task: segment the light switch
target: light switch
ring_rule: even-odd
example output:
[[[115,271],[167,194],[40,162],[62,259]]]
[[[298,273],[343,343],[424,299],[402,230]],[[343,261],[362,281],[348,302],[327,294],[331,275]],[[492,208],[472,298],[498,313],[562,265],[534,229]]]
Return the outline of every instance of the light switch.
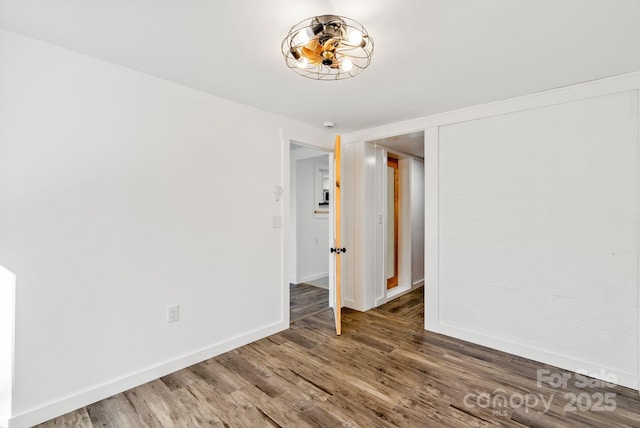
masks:
[[[278,229],[282,228],[282,216],[273,216],[273,227],[274,229]]]
[[[167,322],[169,323],[173,323],[179,321],[180,313],[179,309],[179,305],[172,305],[167,308]]]
[[[275,187],[274,185],[274,201],[279,202],[283,193],[283,188],[280,186],[276,185]]]

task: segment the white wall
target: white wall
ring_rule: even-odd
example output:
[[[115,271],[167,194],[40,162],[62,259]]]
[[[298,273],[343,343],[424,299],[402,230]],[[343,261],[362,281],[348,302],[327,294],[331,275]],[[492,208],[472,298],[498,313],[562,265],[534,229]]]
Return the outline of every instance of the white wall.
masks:
[[[638,348],[638,95],[635,90],[621,93],[440,127],[439,135],[440,187],[440,323],[488,334],[584,361],[588,366],[603,367],[618,375],[637,376]]]
[[[424,197],[424,161],[414,158],[406,158],[399,161],[401,198],[400,199],[400,232],[399,253],[400,257],[399,282],[399,292],[422,286],[424,281],[424,208],[425,204]],[[394,293],[390,289],[386,297],[394,297]]]
[[[13,367],[13,337],[14,303],[15,275],[0,265],[0,426],[6,427],[11,413],[11,398]]]
[[[288,326],[288,288],[284,286],[282,230],[272,228],[272,216],[283,216],[283,202],[274,202],[273,186],[283,184],[281,132],[299,141],[320,144],[331,139],[325,132],[273,115],[5,31],[0,29],[0,264],[16,273],[15,356],[15,382],[13,390],[13,426],[28,426],[100,399]],[[174,324],[166,324],[167,305],[180,304],[181,320]]]
[[[383,249],[376,243],[382,244],[382,223],[378,223],[377,215],[383,207],[378,196],[382,193],[376,194],[375,189],[381,189],[382,184],[374,180],[382,181],[380,170],[381,161],[379,160],[380,152],[376,152],[374,145],[361,141],[342,145],[342,173],[341,177],[343,246],[347,249],[347,253],[341,256],[344,275],[342,295],[344,306],[361,311],[365,311],[374,307],[376,289],[375,285],[384,277],[384,261],[382,257]]]
[[[329,270],[329,215],[318,215],[313,212],[319,209],[316,204],[315,172],[318,166],[323,165],[328,169],[328,153],[318,157],[314,157],[301,160],[297,160],[296,175],[296,218],[297,240],[296,244],[297,252],[297,278],[296,283],[310,281],[328,276]]]
[[[425,236],[424,231],[425,219],[424,215],[425,207],[425,194],[424,185],[425,181],[424,170],[424,162],[417,159],[411,159],[411,165],[410,194],[409,198],[410,204],[411,246],[411,282],[413,286],[424,284],[424,265],[425,257],[424,253],[425,243]]]
[[[619,384],[638,389],[638,268],[638,139],[640,72],[638,72],[352,133],[342,136],[345,144],[366,140],[374,140],[420,131],[425,131],[425,328],[434,331],[574,371],[585,370],[596,377],[616,374]]]

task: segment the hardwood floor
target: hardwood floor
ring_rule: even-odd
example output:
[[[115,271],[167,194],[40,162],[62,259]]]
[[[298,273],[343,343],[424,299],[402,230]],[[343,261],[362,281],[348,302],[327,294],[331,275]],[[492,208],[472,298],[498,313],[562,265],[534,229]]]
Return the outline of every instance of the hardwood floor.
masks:
[[[397,298],[392,301],[377,308],[376,310],[388,313],[391,315],[409,319],[421,325],[424,325],[424,289],[422,287],[418,289]]]
[[[300,284],[290,284],[290,323],[294,323],[325,310],[329,307],[328,302],[329,293],[328,289],[321,288],[307,284],[302,283]]]
[[[45,427],[290,427],[486,427],[490,426],[537,427],[587,427],[640,426],[640,397],[636,391],[616,386],[578,388],[575,375],[556,368],[444,336],[424,331],[422,324],[422,288],[379,308],[364,313],[348,310],[343,311],[343,336],[335,337],[331,310],[325,309],[294,322],[290,329],[99,402],[41,425]],[[555,388],[546,380],[538,386],[537,373],[538,369],[547,370],[546,376],[570,376],[566,386]],[[607,396],[616,405],[613,411],[595,411],[599,407],[612,408],[599,401],[600,394],[616,394]]]

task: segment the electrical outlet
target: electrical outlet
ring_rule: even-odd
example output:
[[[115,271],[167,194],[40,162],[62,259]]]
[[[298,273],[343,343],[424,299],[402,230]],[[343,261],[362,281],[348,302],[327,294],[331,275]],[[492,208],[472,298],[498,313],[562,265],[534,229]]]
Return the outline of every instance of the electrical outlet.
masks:
[[[180,312],[179,307],[179,305],[172,305],[167,308],[167,322],[169,323],[173,323],[179,321]]]

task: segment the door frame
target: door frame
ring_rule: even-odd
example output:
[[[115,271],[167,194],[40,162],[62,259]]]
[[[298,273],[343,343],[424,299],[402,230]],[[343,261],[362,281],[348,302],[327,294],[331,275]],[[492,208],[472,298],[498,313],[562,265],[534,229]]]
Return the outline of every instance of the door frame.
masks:
[[[281,148],[282,168],[281,181],[282,185],[281,206],[282,228],[282,264],[281,268],[282,292],[282,323],[290,328],[290,267],[292,260],[292,255],[296,248],[291,248],[292,221],[290,213],[291,191],[291,161],[290,150],[291,144],[295,144],[330,154],[333,150],[333,141],[331,137],[327,136],[327,145],[323,146],[310,143],[303,139],[294,138],[283,131],[281,134]]]
[[[386,263],[387,250],[389,243],[387,242],[389,237],[388,232],[389,222],[388,215],[389,206],[392,202],[394,215],[393,221],[394,239],[393,245],[394,249],[393,255],[394,261],[394,274],[390,279],[385,276],[386,282],[385,297],[394,289],[399,286],[399,263],[400,259],[399,254],[399,243],[400,239],[399,235],[400,229],[399,227],[400,223],[399,212],[400,194],[399,159],[390,157],[387,150],[387,157],[386,170],[388,174],[389,168],[393,169],[393,178],[394,196],[393,201],[389,201],[388,196],[382,198],[385,202],[386,208],[387,218],[385,223],[383,240],[385,243],[384,247],[385,255],[385,267]],[[385,174],[387,178],[384,182],[384,188],[380,191],[387,191],[386,195],[388,195],[388,176]]]

